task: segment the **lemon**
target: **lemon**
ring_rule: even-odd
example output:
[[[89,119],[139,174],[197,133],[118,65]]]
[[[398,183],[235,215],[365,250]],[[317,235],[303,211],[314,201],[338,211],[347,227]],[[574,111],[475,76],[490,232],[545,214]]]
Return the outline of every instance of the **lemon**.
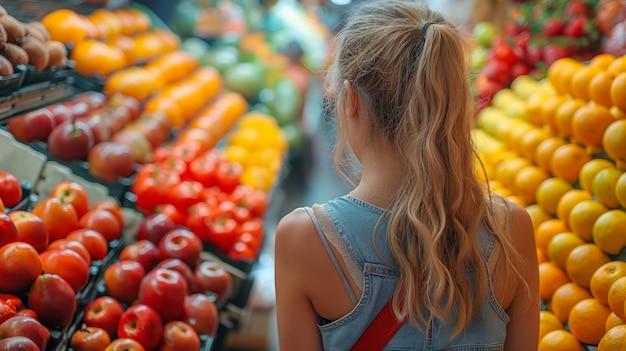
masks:
[[[570,212],[568,225],[571,231],[574,232],[584,240],[591,240],[593,237],[593,228],[595,221],[603,214],[610,210],[600,203],[593,200],[583,200],[574,206]]]
[[[598,159],[593,159],[585,163],[582,167],[579,173],[579,184],[582,189],[592,193],[592,187],[593,181],[598,172],[604,169],[611,168],[615,168],[615,165],[610,161],[604,159],[596,158]]]
[[[606,253],[616,255],[626,246],[626,237],[624,234],[624,228],[626,228],[626,212],[619,210],[610,210],[599,216],[595,222],[592,229],[593,239],[596,244]]]
[[[554,177],[544,180],[538,187],[535,195],[536,203],[538,204],[548,213],[552,215],[556,214],[557,206],[560,199],[563,195],[574,188],[572,184],[561,178]]]
[[[625,173],[620,176],[620,177],[617,182],[615,187],[615,191],[616,197],[618,201],[622,207],[626,208],[626,173]]]

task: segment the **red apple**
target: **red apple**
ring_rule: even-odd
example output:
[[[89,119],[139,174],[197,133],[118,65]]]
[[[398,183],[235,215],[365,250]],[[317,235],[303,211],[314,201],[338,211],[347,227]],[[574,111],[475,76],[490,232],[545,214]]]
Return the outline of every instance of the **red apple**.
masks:
[[[121,130],[113,136],[111,141],[114,142],[128,145],[131,149],[138,163],[147,163],[152,161],[152,147],[150,143],[146,137],[142,134],[136,131],[125,130]]]
[[[94,230],[90,229],[78,229],[67,234],[66,239],[78,241],[82,243],[88,250],[92,260],[100,260],[104,259],[107,255],[109,250],[108,243],[105,237],[100,233]]]
[[[79,225],[81,228],[94,230],[100,233],[105,238],[107,242],[111,242],[120,239],[123,229],[119,221],[115,215],[108,210],[100,209],[91,209],[80,218]]]
[[[124,311],[124,308],[118,300],[110,296],[105,295],[96,298],[86,306],[83,321],[87,326],[94,327],[98,327],[103,329],[108,333],[110,337],[115,337],[117,333],[117,328],[121,316]]]
[[[16,315],[16,308],[12,305],[8,303],[2,302],[0,300],[0,323],[2,323],[7,320]]]
[[[155,268],[161,268],[174,270],[181,274],[187,283],[188,287],[190,291],[195,290],[191,287],[193,287],[193,272],[189,266],[180,259],[167,259],[158,263]]]
[[[20,336],[12,336],[14,337],[9,337],[5,339],[0,339],[0,351],[40,351],[43,350],[39,348],[36,343],[26,337]]]
[[[91,266],[91,257],[85,245],[78,241],[66,239],[58,239],[48,245],[47,250],[58,249],[68,249],[78,253],[88,266]]]
[[[22,189],[19,181],[16,176],[9,172],[0,170],[0,199],[5,207],[11,208],[18,205],[22,199]]]
[[[138,131],[146,137],[154,149],[160,146],[170,139],[170,135],[171,131],[168,125],[166,125],[158,119],[143,114],[140,118],[127,125],[124,129],[127,130]]]
[[[43,273],[36,279],[29,292],[28,297],[28,305],[36,314],[43,325],[49,328],[62,328],[69,325],[73,320],[76,309],[76,296],[74,291],[70,285],[60,276],[55,274]]]
[[[194,329],[188,324],[182,321],[171,321],[166,323],[163,329],[163,335],[161,344],[159,346],[159,351],[196,351],[200,349],[200,338]]]
[[[108,105],[111,108],[123,107],[126,109],[127,113],[130,117],[131,122],[132,121],[138,118],[141,110],[141,106],[139,101],[133,97],[124,95],[120,93],[115,93],[109,98]]]
[[[0,213],[0,247],[18,240],[18,233],[17,229],[15,225],[8,215],[4,213]]]
[[[120,338],[112,341],[103,351],[145,351],[146,349],[137,341],[133,339],[129,338]]]
[[[217,331],[219,323],[219,316],[217,306],[210,297],[204,294],[199,293],[195,293],[185,297],[184,310],[184,314],[182,320],[192,326],[198,334],[213,336]]]
[[[49,239],[46,227],[42,219],[30,212],[24,211],[15,211],[8,214],[8,215],[16,227],[17,233],[17,240],[23,242],[27,243],[34,247],[39,253],[46,249]]]
[[[112,182],[121,177],[129,177],[133,174],[136,161],[135,155],[129,146],[124,144],[109,142],[101,142],[93,147],[88,156],[89,172],[96,177],[106,181]]]
[[[0,291],[7,293],[14,293],[16,294],[26,292],[37,278],[41,272],[42,268],[42,262],[38,253],[31,245],[21,242],[13,242],[0,247]]]
[[[153,244],[158,245],[161,240],[166,233],[176,228],[176,224],[165,214],[152,214],[145,217],[141,222],[138,228],[137,233],[137,240],[147,240],[152,242]]]
[[[34,319],[39,320],[37,315],[33,310],[29,309],[23,309],[16,312],[16,315],[29,317]]]
[[[87,117],[93,110],[86,101],[72,101],[67,103],[66,104],[65,106],[69,109],[72,116],[72,119],[79,119]]]
[[[48,109],[42,108],[27,113],[11,119],[8,123],[8,131],[12,134],[19,140],[26,142],[30,142],[35,140],[46,141],[56,124],[52,113]]]
[[[66,121],[54,128],[47,141],[49,154],[64,161],[81,160],[86,160],[89,151],[94,145],[94,137],[92,131],[86,123],[79,121]]]
[[[81,93],[74,97],[72,101],[74,103],[82,102],[86,103],[90,110],[93,110],[105,107],[107,103],[107,98],[105,94],[101,92],[95,91],[87,91],[82,93]]]
[[[109,295],[123,302],[130,303],[134,301],[138,296],[141,283],[146,275],[146,271],[140,263],[135,261],[126,260],[124,261],[119,261],[112,264],[105,270],[104,277],[105,286]]]
[[[120,254],[120,260],[130,260],[138,262],[143,266],[146,272],[150,271],[153,268],[159,263],[160,259],[160,255],[159,250],[157,246],[151,242],[147,240],[140,240],[130,244],[125,247]]]
[[[111,338],[107,332],[104,329],[96,327],[91,327],[84,325],[73,333],[70,340],[70,347],[75,351],[95,351],[104,350],[111,342]]]
[[[61,277],[71,286],[75,293],[79,292],[87,285],[90,276],[89,267],[83,258],[75,251],[68,249],[51,249],[45,251],[40,254],[43,270],[47,273],[59,275]]]
[[[172,270],[159,268],[148,273],[141,283],[139,289],[139,302],[152,307],[159,313],[163,321],[166,322],[181,318],[184,312],[184,300],[188,293],[188,289],[187,284],[183,277],[177,272]]]
[[[194,271],[194,286],[198,292],[205,293],[211,293],[217,295],[217,305],[221,306],[229,299],[232,292],[233,284],[233,278],[220,263],[209,261],[202,261]]]
[[[55,126],[72,119],[72,113],[70,109],[65,105],[60,103],[49,105],[46,109],[51,112],[55,125]]]
[[[109,141],[112,136],[112,132],[109,120],[104,116],[104,112],[101,110],[94,111],[86,117],[80,120],[87,124],[92,132],[94,136],[94,143],[97,144],[102,142]]]
[[[158,312],[152,307],[142,304],[138,304],[132,306],[125,310],[121,317],[119,322],[117,334],[119,338],[130,338],[139,342],[145,349],[150,350],[156,348],[162,339],[163,329],[163,322]]]
[[[27,338],[34,342],[38,346],[40,350],[46,350],[47,343],[50,339],[50,333],[48,329],[37,320],[26,316],[15,316],[0,324],[0,339],[18,336],[22,336]]]
[[[171,258],[176,258],[180,259],[188,265],[191,269],[195,269],[201,253],[203,249],[202,241],[194,233],[187,229],[183,228],[177,228],[166,233],[159,243],[159,250],[161,254],[161,259],[163,260]]]

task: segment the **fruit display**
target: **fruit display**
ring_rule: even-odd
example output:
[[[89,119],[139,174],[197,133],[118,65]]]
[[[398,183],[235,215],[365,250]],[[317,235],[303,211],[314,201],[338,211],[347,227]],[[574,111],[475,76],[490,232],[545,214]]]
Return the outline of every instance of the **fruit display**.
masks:
[[[584,62],[571,57],[557,59],[547,67],[547,77],[539,79],[526,75],[519,76],[507,87],[496,92],[489,106],[483,108],[478,114],[475,138],[482,165],[477,164],[477,172],[488,181],[491,190],[526,208],[533,222],[539,267],[539,287],[543,306],[539,350],[550,350],[565,345],[574,349],[623,347],[626,336],[618,327],[624,324],[624,281],[626,274],[626,243],[622,232],[626,221],[626,166],[624,155],[626,136],[624,106],[626,57],[601,53]]]

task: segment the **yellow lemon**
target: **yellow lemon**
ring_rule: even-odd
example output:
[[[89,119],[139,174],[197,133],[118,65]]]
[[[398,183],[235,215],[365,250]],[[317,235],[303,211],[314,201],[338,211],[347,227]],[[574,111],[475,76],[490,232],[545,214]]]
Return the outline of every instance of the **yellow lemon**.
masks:
[[[624,235],[624,230],[626,227],[626,212],[619,210],[611,210],[600,215],[594,223],[592,230],[593,238],[594,242],[605,252],[615,255],[619,253],[626,245],[626,235]]]
[[[556,212],[557,218],[562,219],[565,223],[569,223],[569,216],[572,209],[576,204],[584,200],[593,200],[592,195],[588,192],[584,190],[580,189],[573,189],[562,195],[558,203]]]
[[[540,205],[545,211],[551,215],[556,214],[557,206],[560,199],[563,195],[574,188],[572,184],[565,180],[557,177],[553,177],[545,180],[539,184],[535,196],[536,203]]]
[[[552,262],[553,262],[559,267],[565,269],[567,258],[570,252],[575,248],[586,243],[579,236],[572,232],[564,232],[555,235],[548,243],[548,256]]]
[[[626,173],[624,173],[619,178],[615,187],[615,191],[616,197],[618,201],[622,207],[626,208]]]
[[[593,235],[593,226],[597,218],[609,210],[609,209],[600,203],[592,200],[583,200],[573,207],[570,213],[568,225],[571,231],[574,232],[584,240],[588,241],[592,239]]]
[[[598,158],[597,159],[593,159],[585,163],[582,167],[579,173],[579,184],[581,188],[589,192],[592,192],[592,187],[593,181],[598,172],[604,169],[609,168],[615,168],[613,162],[604,159]]]
[[[619,207],[620,204],[616,196],[616,187],[618,180],[623,173],[613,168],[609,168],[600,170],[594,178],[592,185],[592,193],[600,203],[611,209]]]

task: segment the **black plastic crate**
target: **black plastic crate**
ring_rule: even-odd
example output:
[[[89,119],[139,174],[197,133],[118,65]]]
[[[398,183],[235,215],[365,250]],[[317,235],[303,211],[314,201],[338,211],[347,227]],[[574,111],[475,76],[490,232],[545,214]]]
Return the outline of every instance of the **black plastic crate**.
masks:
[[[22,191],[22,197],[20,201],[16,206],[9,208],[5,206],[5,213],[16,211],[27,211],[31,209],[32,205],[31,197],[32,187],[29,183],[22,181],[21,180],[20,184]]]
[[[10,96],[18,90],[22,85],[24,80],[25,74],[25,66],[19,65],[14,71],[13,75],[5,76],[0,76],[0,102],[2,102],[2,98],[6,98]],[[0,108],[2,107],[0,104]]]
[[[30,65],[26,66],[25,74],[24,78],[23,85],[38,84],[36,83],[48,82],[52,84],[56,84],[64,82],[72,83],[73,79],[74,65],[74,61],[68,61],[68,65],[64,68],[54,67],[47,68],[43,70],[38,71],[34,67]]]

